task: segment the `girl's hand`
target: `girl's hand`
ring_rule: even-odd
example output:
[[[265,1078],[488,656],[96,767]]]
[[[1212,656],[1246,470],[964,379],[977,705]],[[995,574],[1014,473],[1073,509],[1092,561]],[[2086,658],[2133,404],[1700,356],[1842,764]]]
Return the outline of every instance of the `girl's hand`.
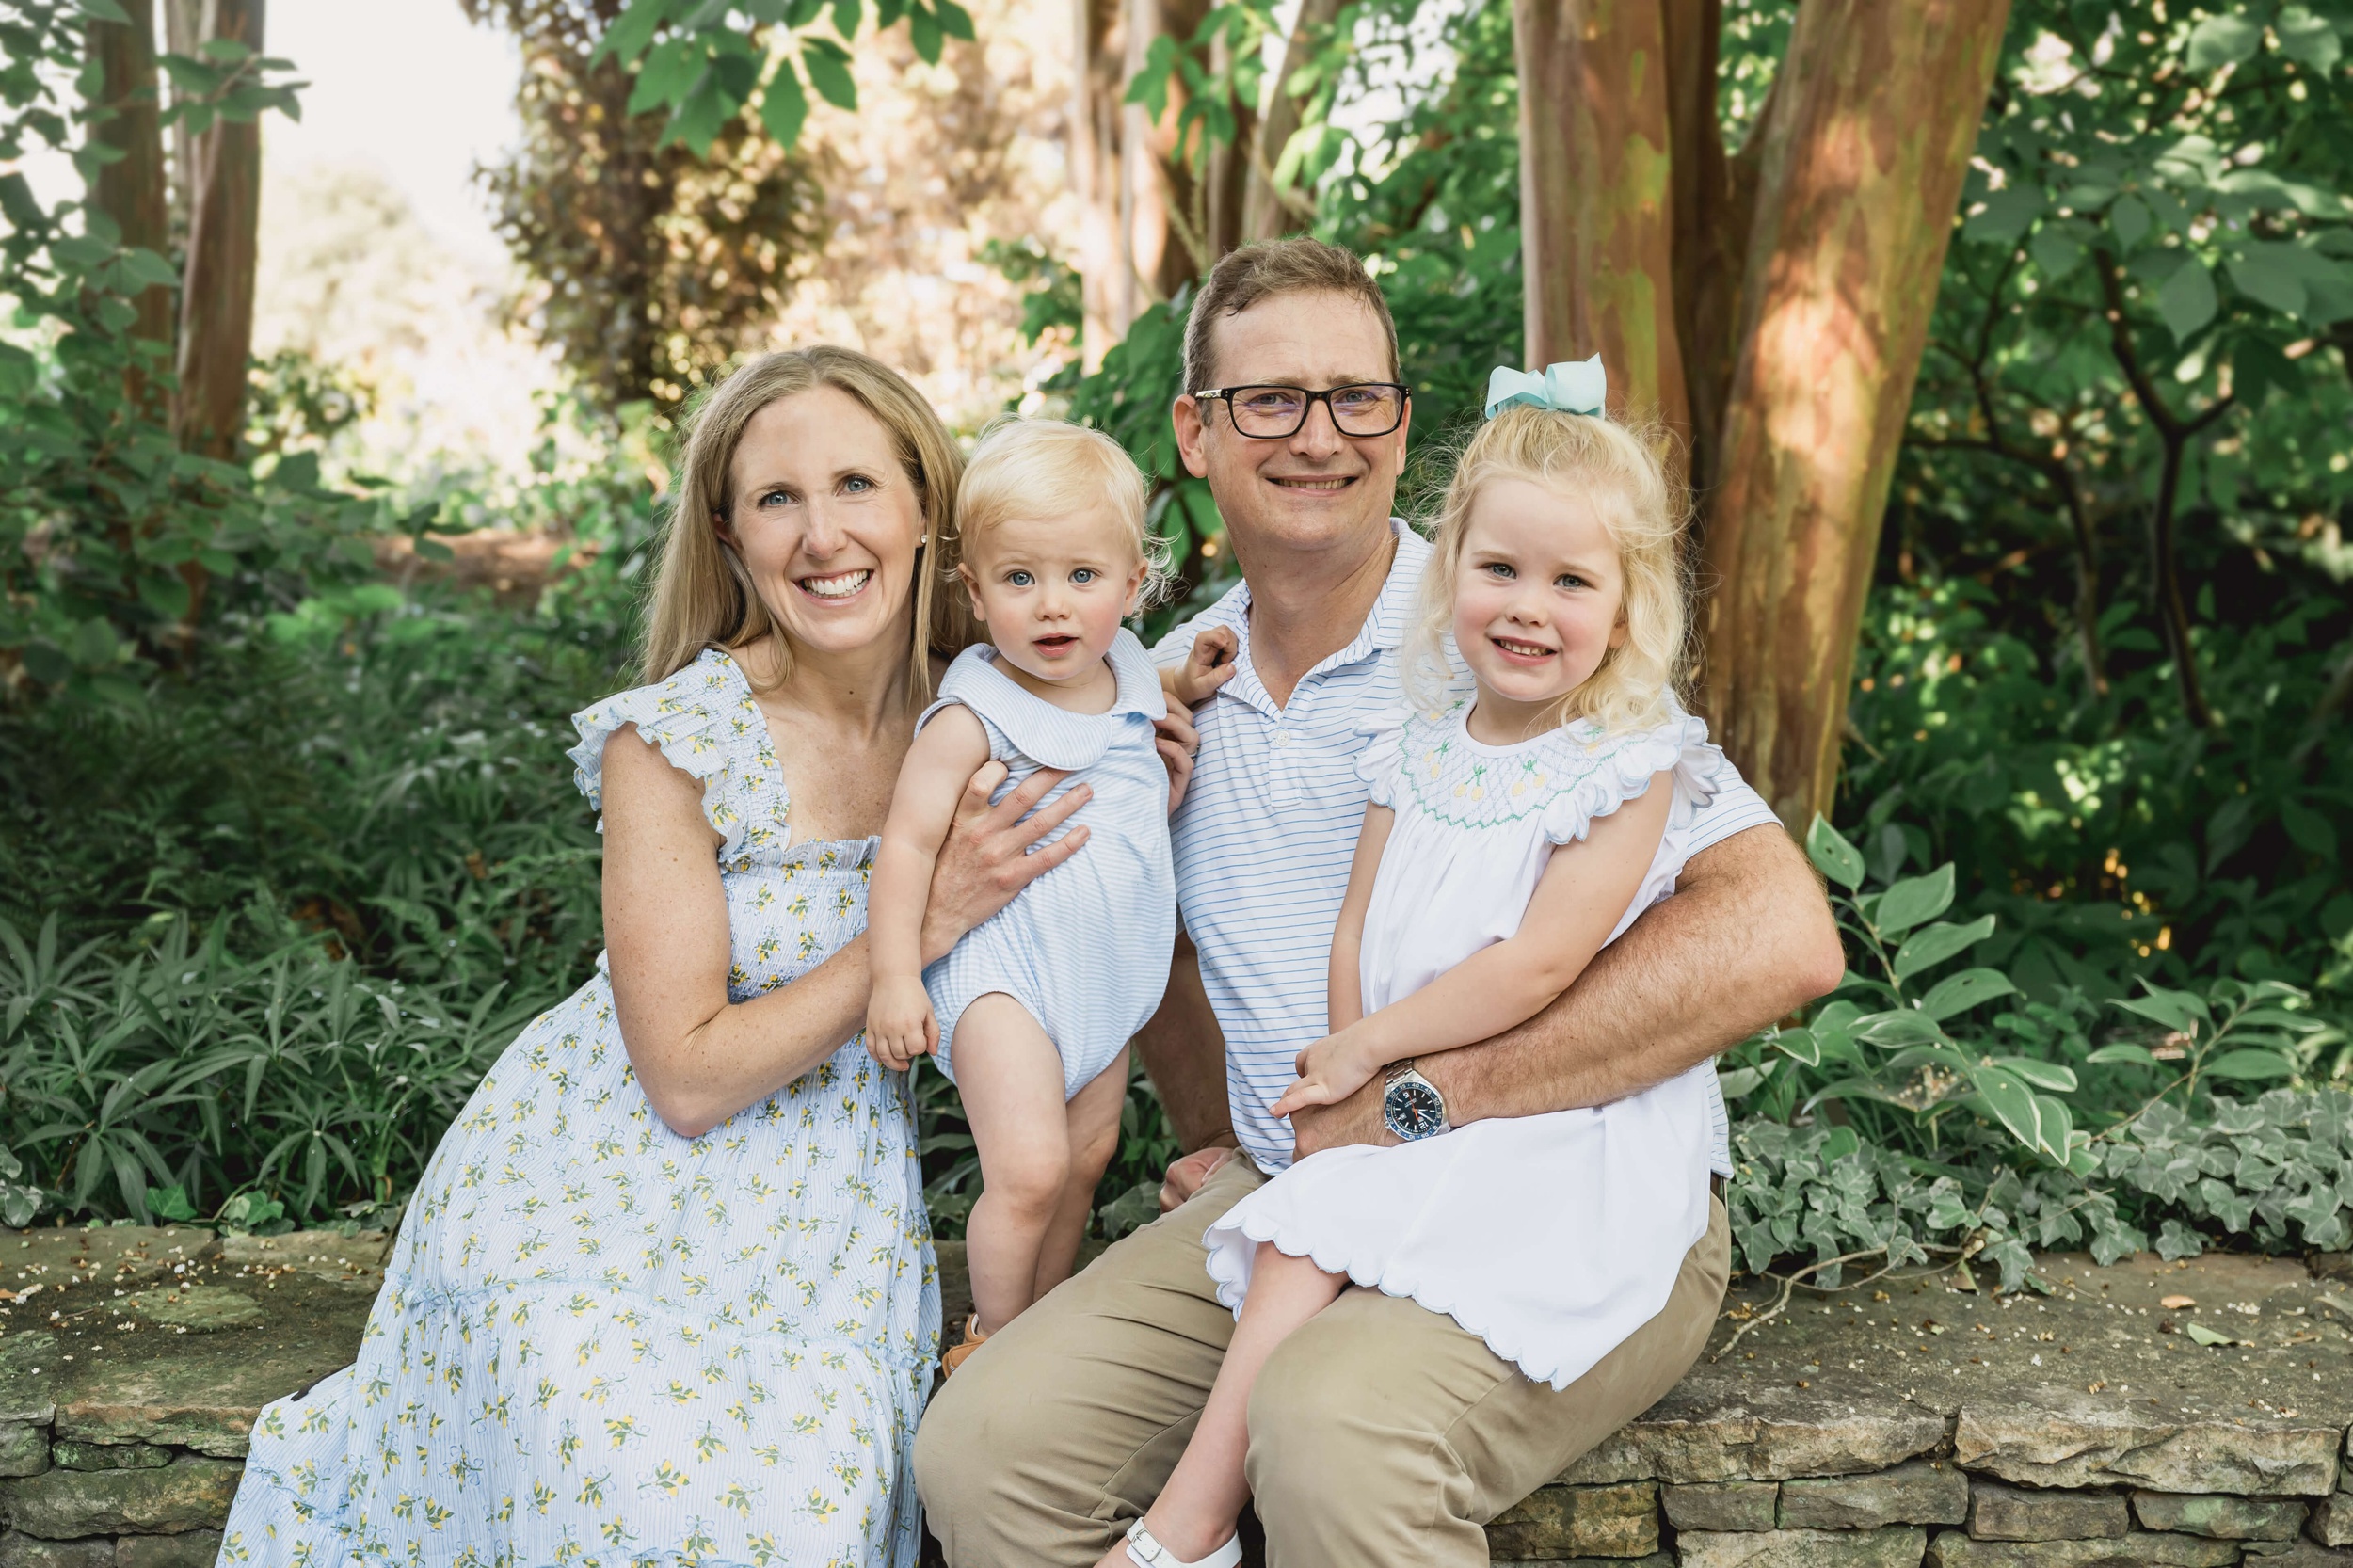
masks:
[[[882,978],[873,984],[868,1013],[866,1044],[872,1057],[890,1071],[906,1071],[916,1056],[930,1054],[936,1049],[938,1032],[929,998],[919,977]]]
[[[1288,1117],[1295,1109],[1334,1104],[1348,1097],[1370,1080],[1381,1064],[1365,1059],[1367,1054],[1345,1032],[1323,1038],[1300,1052],[1295,1062],[1299,1079],[1272,1108],[1272,1114]]]
[[[1235,674],[1239,650],[1239,637],[1231,626],[1220,626],[1205,630],[1194,639],[1185,663],[1170,673],[1169,689],[1176,700],[1189,710],[1208,701]]]

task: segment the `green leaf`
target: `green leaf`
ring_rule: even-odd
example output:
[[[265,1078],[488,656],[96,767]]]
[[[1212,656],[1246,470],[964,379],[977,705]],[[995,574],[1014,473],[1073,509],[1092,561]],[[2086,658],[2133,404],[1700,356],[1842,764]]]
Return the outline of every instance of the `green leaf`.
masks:
[[[2276,1051],[2255,1048],[2242,1048],[2226,1052],[2206,1064],[2203,1070],[2206,1076],[2227,1080],[2254,1081],[2291,1077],[2296,1071],[2294,1064]]]
[[[942,49],[942,27],[936,15],[919,7],[910,11],[908,18],[910,40],[920,57],[927,64],[938,64]],[[1163,39],[1154,40],[1155,46],[1169,40]]]
[[[2228,263],[2231,278],[2241,293],[2259,303],[2286,314],[2300,316],[2306,309],[2306,296],[2302,283],[2268,248],[2250,247],[2248,251]]]
[[[2334,24],[2304,6],[2294,5],[2283,8],[2274,20],[2273,26],[2282,50],[2289,57],[2326,76],[2334,70],[2342,55],[2342,43]]]
[[[677,104],[697,76],[702,62],[688,40],[671,38],[656,47],[645,60],[625,108],[630,115],[643,114],[656,107]]]
[[[2108,211],[2108,221],[2121,245],[2127,249],[2136,247],[2148,232],[2153,221],[2149,207],[2138,197],[2128,194],[2118,199]]]
[[[1949,862],[1929,874],[1897,883],[1881,898],[1872,922],[1886,936],[1897,936],[1943,913],[1952,903],[1955,876],[1953,865]]]
[[[789,150],[795,146],[808,117],[808,105],[807,95],[791,63],[787,61],[779,65],[765,88],[760,115],[762,125],[780,147]]]
[[[1852,844],[1818,814],[1813,820],[1807,834],[1806,850],[1811,862],[1826,878],[1850,890],[1860,886],[1865,873],[1865,859]]]
[[[2048,205],[2046,194],[2037,185],[2012,184],[1986,196],[1983,210],[1967,219],[1961,232],[1969,239],[2006,246],[2014,245]]]
[[[1855,1036],[1881,1048],[1892,1048],[1938,1041],[1945,1037],[1933,1019],[1924,1012],[1910,1008],[1900,1008],[1870,1015],[1859,1020],[1851,1030]]]
[[[2040,1149],[2056,1163],[2064,1165],[2067,1161],[2073,1130],[2070,1112],[2063,1103],[2048,1095],[2039,1095],[2035,1096],[2040,1118]],[[2069,1078],[2072,1087],[2072,1073]]]
[[[1815,1032],[1809,1029],[1801,1028],[1777,1032],[1770,1044],[1788,1057],[1809,1067],[1818,1067],[1822,1059],[1821,1044]]]
[[[86,16],[97,21],[129,26],[132,19],[116,0],[76,0],[76,8]]]
[[[2205,19],[2191,29],[2188,40],[2188,63],[2193,71],[2203,72],[2215,71],[2225,65],[2246,60],[2259,49],[2264,32],[2260,24],[2243,16],[2223,16]]]
[[[2017,1141],[2031,1149],[2041,1147],[2041,1112],[2033,1094],[2020,1079],[1999,1067],[1980,1066],[1971,1074],[1973,1086],[1988,1110]]]
[[[121,263],[123,273],[136,291],[149,287],[176,286],[179,281],[179,274],[164,258],[152,251],[142,248],[135,248],[125,252]]]
[[[666,0],[632,0],[627,8],[607,29],[591,56],[590,64],[594,66],[609,56],[625,65],[634,61],[647,48],[666,9]]]
[[[2089,1053],[2086,1060],[2090,1064],[2127,1064],[2153,1066],[2157,1064],[2156,1058],[2145,1048],[2137,1044],[2120,1043],[2100,1048]]]
[[[2238,1342],[2233,1338],[2217,1332],[2201,1323],[2191,1321],[2185,1325],[2185,1332],[2188,1337],[2201,1346],[2208,1348],[2232,1345]]]
[[[855,40],[863,17],[864,8],[863,0],[833,0],[832,22],[836,31],[846,41]]]
[[[1737,1100],[1752,1092],[1764,1081],[1764,1074],[1754,1067],[1745,1067],[1720,1073],[1718,1080],[1720,1091],[1726,1101]]]
[[[801,61],[810,84],[823,98],[839,108],[854,111],[857,104],[856,89],[849,67],[850,56],[832,40],[821,38],[810,38],[805,40],[801,54]]]
[[[2283,803],[2281,808],[2282,826],[2296,844],[2310,853],[2330,859],[2336,857],[2338,841],[2333,825],[2325,816],[2293,801]]]
[[[238,40],[227,38],[216,38],[204,41],[200,47],[200,53],[208,59],[226,66],[238,66],[252,57],[253,52],[250,46]]]
[[[2082,242],[2065,228],[2053,226],[2041,229],[2030,243],[2029,249],[2033,261],[2050,281],[2062,280],[2083,262],[2088,253]]]
[[[1913,932],[1892,961],[1893,976],[1899,981],[1941,964],[1991,936],[1996,928],[1995,916],[1984,915],[1963,926],[1940,921]]]
[[[2210,1019],[2210,1016],[2203,1000],[2193,994],[2155,986],[2143,980],[2143,985],[2147,993],[2144,997],[2114,999],[2114,1004],[2125,1010],[2164,1024],[2177,1032],[2191,1032],[2199,1021]]]
[[[2159,289],[2156,301],[2158,312],[2178,344],[2184,344],[2215,317],[2217,307],[2217,297],[2211,273],[2202,261],[2193,256],[2185,260]]]
[[[2003,1067],[2035,1088],[2059,1093],[2073,1093],[2078,1086],[2076,1075],[2063,1064],[2027,1057],[2005,1056],[1994,1059],[1994,1064]]]
[[[955,0],[936,0],[936,10],[941,28],[948,36],[970,42],[976,39],[974,24],[968,10]]]
[[[1961,971],[1940,982],[1922,999],[1921,1011],[1939,1022],[1993,1000],[2016,994],[2016,988],[2006,974],[1991,968],[1977,968]]]
[[[1833,1164],[1849,1158],[1862,1146],[1859,1135],[1849,1127],[1834,1127],[1825,1135],[1820,1151],[1824,1162]]]

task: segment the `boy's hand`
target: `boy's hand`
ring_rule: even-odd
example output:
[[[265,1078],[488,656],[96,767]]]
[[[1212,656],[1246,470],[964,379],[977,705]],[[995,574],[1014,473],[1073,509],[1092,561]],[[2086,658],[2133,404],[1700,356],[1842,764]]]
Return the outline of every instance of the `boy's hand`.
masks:
[[[1168,689],[1176,700],[1190,710],[1209,700],[1236,672],[1240,639],[1232,627],[1221,626],[1205,630],[1194,639],[1185,663],[1168,673]]]
[[[891,1071],[907,1071],[915,1057],[935,1052],[939,1032],[928,996],[919,977],[899,977],[875,981],[870,1000],[865,1042],[872,1057]]]
[[[1288,1117],[1295,1109],[1334,1104],[1349,1096],[1369,1081],[1381,1064],[1367,1060],[1367,1052],[1345,1032],[1323,1038],[1300,1052],[1295,1063],[1299,1078],[1272,1108],[1272,1114]]]

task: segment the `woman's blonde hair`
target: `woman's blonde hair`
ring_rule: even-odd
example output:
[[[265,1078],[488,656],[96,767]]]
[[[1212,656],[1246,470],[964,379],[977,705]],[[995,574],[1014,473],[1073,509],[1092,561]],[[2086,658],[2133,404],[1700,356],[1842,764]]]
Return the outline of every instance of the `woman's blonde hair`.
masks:
[[[1462,452],[1436,520],[1433,555],[1421,583],[1420,614],[1401,652],[1405,686],[1414,702],[1435,708],[1453,675],[1447,649],[1468,515],[1481,489],[1496,480],[1518,478],[1593,504],[1609,529],[1623,566],[1625,643],[1607,653],[1594,673],[1560,701],[1557,723],[1588,717],[1610,732],[1661,723],[1680,701],[1687,663],[1689,596],[1680,543],[1689,506],[1658,457],[1664,436],[1602,417],[1517,406],[1500,411],[1479,428]]]
[[[1005,418],[987,426],[966,465],[955,513],[955,537],[959,557],[968,555],[973,542],[992,528],[1008,520],[1062,515],[1097,500],[1110,508],[1131,537],[1146,574],[1136,603],[1139,610],[1154,603],[1171,578],[1171,544],[1149,530],[1146,520],[1147,480],[1132,457],[1116,440],[1100,431],[1059,420]]]
[[[741,558],[718,533],[731,501],[733,461],[749,421],[775,401],[821,387],[832,387],[856,400],[890,433],[899,465],[914,487],[924,521],[914,574],[914,627],[908,676],[910,696],[920,701],[931,693],[929,656],[952,656],[973,640],[973,627],[960,596],[937,589],[942,568],[952,569],[952,520],[962,468],[961,453],[928,404],[904,377],[872,358],[844,346],[820,345],[769,354],[743,364],[696,402],[684,417],[685,445],[676,494],[650,589],[641,648],[641,680],[656,683],[690,664],[707,648],[729,651],[768,637],[776,653],[771,670],[744,673],[758,686],[772,687],[791,676],[791,655],[780,626],[757,593]]]

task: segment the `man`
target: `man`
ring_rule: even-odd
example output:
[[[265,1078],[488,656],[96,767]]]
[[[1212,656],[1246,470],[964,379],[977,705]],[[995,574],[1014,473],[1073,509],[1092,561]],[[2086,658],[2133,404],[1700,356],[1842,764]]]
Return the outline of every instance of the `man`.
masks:
[[[1193,306],[1173,423],[1188,471],[1209,480],[1245,582],[1160,646],[1160,658],[1180,659],[1204,627],[1231,626],[1241,646],[1233,677],[1199,716],[1198,762],[1173,832],[1185,931],[1166,1001],[1139,1042],[1189,1154],[1169,1171],[1161,1220],[1134,1234],[997,1335],[937,1395],[919,1432],[915,1468],[930,1521],[954,1568],[1093,1564],[1149,1505],[1185,1447],[1234,1327],[1205,1270],[1202,1234],[1212,1220],[1293,1158],[1349,1143],[1387,1143],[1382,1079],[1344,1102],[1278,1121],[1266,1112],[1292,1078],[1295,1052],[1324,1032],[1327,955],[1367,797],[1354,770],[1361,718],[1401,703],[1397,659],[1429,547],[1391,515],[1409,424],[1372,431],[1352,398],[1341,429],[1331,399],[1310,399],[1296,432],[1255,437],[1235,426],[1230,389],[1272,384],[1316,392],[1400,379],[1386,303],[1353,255],[1307,239],[1244,248],[1221,261]],[[1251,1400],[1247,1473],[1273,1568],[1485,1564],[1484,1525],[1667,1392],[1703,1348],[1730,1269],[1725,1216],[1714,1201],[1708,1233],[1689,1254],[1666,1308],[1565,1391],[1531,1382],[1449,1318],[1404,1299],[1353,1289],[1274,1352]],[[1842,952],[1817,883],[1758,796],[1735,783],[1707,807],[1677,893],[1645,913],[1550,1009],[1503,1037],[1413,1064],[1440,1099],[1446,1125],[1604,1104],[1667,1080],[1837,984]]]

